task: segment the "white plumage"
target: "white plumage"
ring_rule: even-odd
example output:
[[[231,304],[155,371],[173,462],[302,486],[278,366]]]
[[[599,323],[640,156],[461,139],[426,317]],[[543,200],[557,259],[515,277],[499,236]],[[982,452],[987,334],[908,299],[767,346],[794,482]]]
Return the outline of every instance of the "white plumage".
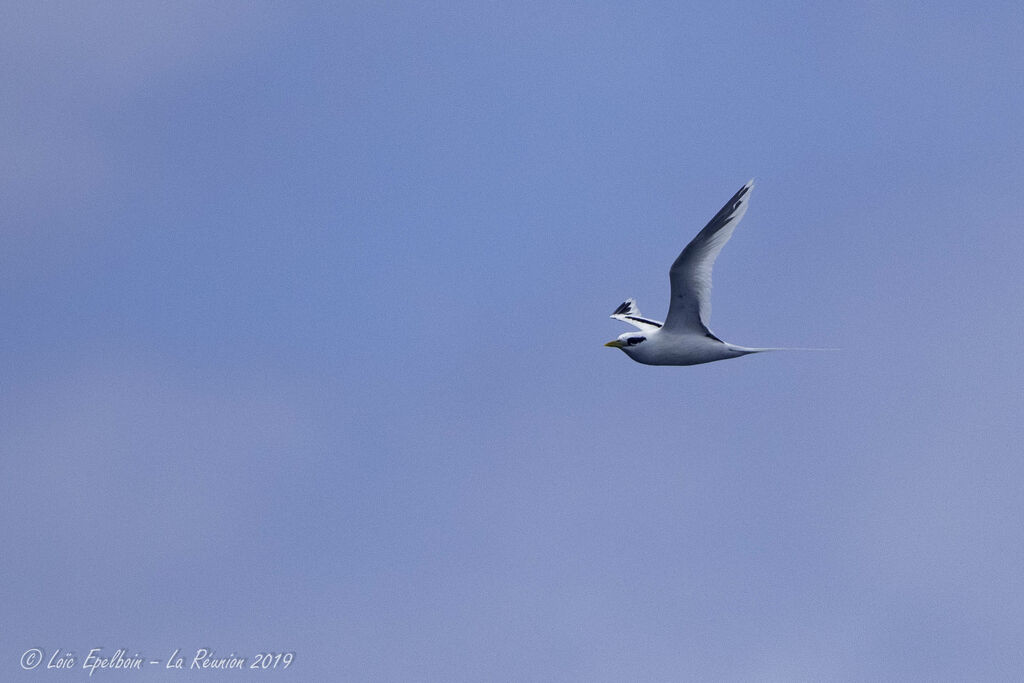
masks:
[[[786,349],[742,347],[722,341],[708,330],[711,311],[710,296],[713,264],[746,211],[753,183],[752,179],[740,189],[681,252],[670,269],[671,299],[666,321],[662,323],[641,316],[634,299],[628,299],[615,310],[611,317],[635,326],[640,332],[626,333],[605,345],[620,349],[637,362],[652,365],[695,365],[764,351],[783,350],[824,350],[820,349]]]

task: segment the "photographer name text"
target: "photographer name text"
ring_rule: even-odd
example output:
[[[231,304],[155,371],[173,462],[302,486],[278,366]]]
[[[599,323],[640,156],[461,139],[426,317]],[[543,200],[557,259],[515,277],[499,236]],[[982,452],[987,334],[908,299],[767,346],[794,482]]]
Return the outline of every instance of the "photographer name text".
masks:
[[[234,652],[224,655],[209,648],[201,648],[184,653],[180,648],[176,649],[165,659],[152,659],[123,648],[108,651],[103,648],[91,648],[82,659],[73,650],[55,649],[48,655],[42,648],[31,648],[22,654],[20,664],[24,670],[42,669],[64,671],[79,669],[86,671],[90,677],[98,672],[111,671],[139,671],[148,667],[162,667],[170,671],[199,670],[254,670],[269,671],[286,669],[294,663],[295,654],[291,652],[261,652],[252,656],[240,655]]]

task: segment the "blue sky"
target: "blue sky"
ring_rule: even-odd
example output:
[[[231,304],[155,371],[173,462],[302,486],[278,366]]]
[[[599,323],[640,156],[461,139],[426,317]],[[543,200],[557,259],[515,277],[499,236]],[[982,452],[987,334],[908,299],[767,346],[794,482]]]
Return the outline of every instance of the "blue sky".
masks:
[[[0,310],[5,320],[0,399],[1,677],[61,681],[54,671],[22,673],[17,660],[26,649],[125,649],[155,658],[207,646],[222,654],[294,650],[296,663],[267,680],[1019,680],[1024,673],[1024,510],[1021,220],[1015,183],[1024,173],[1024,10],[1017,4],[590,3],[297,4],[203,3],[9,3],[0,10],[0,197]],[[712,329],[725,340],[752,346],[839,346],[840,354],[767,354],[691,368],[646,368],[601,345],[625,330],[606,316],[628,295],[656,319],[667,309],[667,267],[692,235],[750,176],[758,179],[747,215],[716,265]],[[137,680],[213,679],[150,669]]]

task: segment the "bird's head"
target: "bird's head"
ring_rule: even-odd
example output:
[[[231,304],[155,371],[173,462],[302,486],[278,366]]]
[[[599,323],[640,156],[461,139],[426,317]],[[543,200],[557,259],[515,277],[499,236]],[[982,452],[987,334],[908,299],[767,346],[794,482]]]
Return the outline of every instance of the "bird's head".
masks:
[[[609,347],[618,348],[628,353],[639,345],[646,341],[646,337],[636,332],[629,332],[621,335],[615,340],[606,343],[605,346]]]

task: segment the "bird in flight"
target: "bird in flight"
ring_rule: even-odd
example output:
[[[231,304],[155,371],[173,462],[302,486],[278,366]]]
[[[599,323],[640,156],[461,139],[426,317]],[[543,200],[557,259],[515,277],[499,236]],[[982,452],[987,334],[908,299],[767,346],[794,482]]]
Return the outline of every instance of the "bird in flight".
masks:
[[[628,299],[615,310],[611,317],[634,326],[639,331],[625,333],[604,345],[621,349],[627,356],[640,363],[651,365],[692,365],[739,357],[758,352],[782,350],[826,350],[811,349],[750,348],[724,342],[712,333],[707,326],[711,312],[710,296],[712,268],[717,257],[745,213],[754,180],[750,180],[735,194],[683,250],[670,268],[671,303],[664,324],[641,316],[634,299]]]

